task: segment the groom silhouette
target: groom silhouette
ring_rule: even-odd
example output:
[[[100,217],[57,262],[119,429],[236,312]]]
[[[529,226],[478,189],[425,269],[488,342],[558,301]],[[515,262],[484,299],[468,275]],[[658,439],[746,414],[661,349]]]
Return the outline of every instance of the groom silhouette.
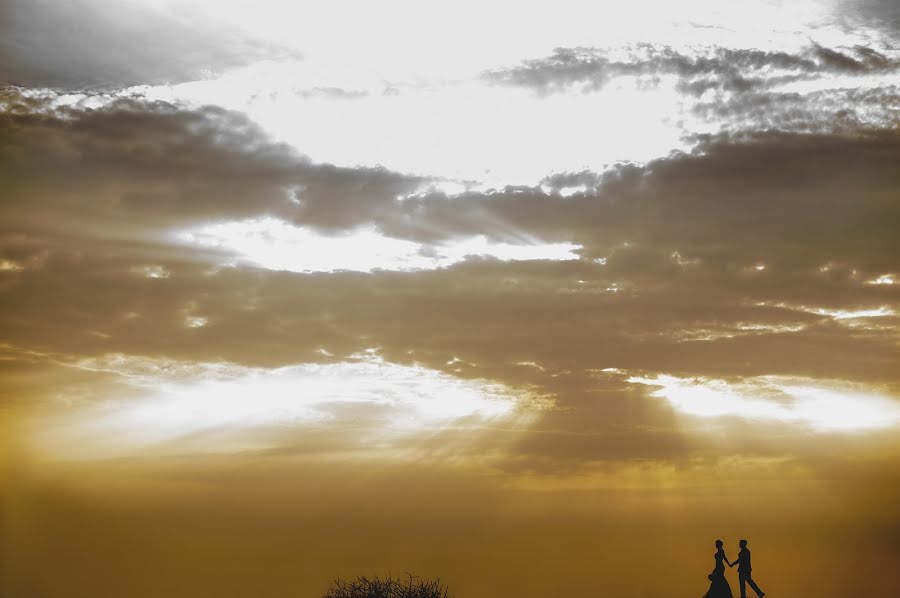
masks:
[[[746,598],[746,591],[745,584],[749,584],[751,588],[755,591],[759,598],[766,596],[753,580],[751,576],[751,556],[750,551],[747,547],[747,541],[743,539],[739,541],[740,549],[737,559],[733,563],[729,563],[731,568],[735,564],[739,564],[738,571],[741,598]]]

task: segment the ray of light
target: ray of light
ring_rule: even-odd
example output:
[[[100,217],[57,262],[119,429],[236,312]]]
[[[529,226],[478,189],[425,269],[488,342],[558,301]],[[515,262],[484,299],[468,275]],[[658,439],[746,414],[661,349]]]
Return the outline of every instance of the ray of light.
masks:
[[[253,368],[224,363],[187,363],[119,355],[81,361],[74,366],[91,372],[120,375],[131,396],[122,397],[111,391],[97,403],[65,414],[42,419],[34,437],[36,445],[48,454],[92,457],[151,450],[189,447],[206,451],[239,450],[279,445],[302,433],[332,433],[334,450],[355,450],[365,446],[372,450],[452,429],[459,430],[462,438],[484,426],[515,423],[522,426],[541,405],[530,393],[485,380],[466,380],[418,365],[403,365],[385,361],[373,349],[345,361],[330,363],[305,363],[279,368]]]
[[[750,378],[737,382],[701,377],[687,378],[665,375],[658,375],[653,377],[635,376],[628,378],[628,382],[656,387],[652,395],[666,399],[679,413],[706,418],[731,417],[773,421],[806,426],[820,432],[853,432],[892,427],[900,424],[900,403],[885,393],[870,389],[863,389],[845,382],[769,376]]]

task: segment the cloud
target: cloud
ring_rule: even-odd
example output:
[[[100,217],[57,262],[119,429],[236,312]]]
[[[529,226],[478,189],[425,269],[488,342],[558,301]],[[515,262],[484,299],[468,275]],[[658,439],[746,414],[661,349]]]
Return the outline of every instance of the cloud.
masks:
[[[853,128],[889,128],[896,125],[898,63],[892,52],[884,53],[865,45],[836,49],[814,44],[799,53],[716,47],[691,53],[650,45],[635,46],[627,52],[589,48],[558,48],[552,56],[526,61],[521,66],[487,72],[483,77],[496,84],[533,89],[541,95],[599,91],[620,77],[636,77],[639,85],[671,89],[685,97],[686,110],[681,125],[689,134],[704,129],[703,122],[719,131],[765,131],[838,132]],[[701,121],[686,123],[690,116],[700,117]]]
[[[299,57],[295,52],[251,37],[233,29],[215,25],[213,21],[194,17],[188,12],[176,12],[130,2],[104,3],[97,0],[78,0],[62,3],[45,0],[1,0],[0,12],[0,81],[16,85],[74,90],[119,88],[132,85],[170,83],[197,79],[225,69],[264,59]]]
[[[894,44],[900,34],[900,6],[891,0],[843,0],[838,4],[837,19],[838,23],[847,31],[854,31],[861,25],[880,31],[886,36],[883,42],[887,47]]]
[[[447,194],[428,188],[433,182],[385,170],[321,165],[265,138],[246,118],[223,110],[121,100],[101,108],[63,107],[10,89],[2,121],[5,185],[0,235],[0,292],[5,308],[0,316],[11,372],[33,371],[33,360],[55,372],[40,389],[22,382],[25,395],[82,397],[79,384],[66,385],[58,364],[115,354],[191,362],[227,361],[244,367],[277,368],[310,363],[337,363],[374,346],[389,363],[422,367],[465,380],[488,380],[556,401],[528,437],[517,440],[515,461],[525,469],[568,460],[572,467],[600,459],[683,458],[701,448],[685,441],[670,407],[645,388],[597,371],[612,367],[648,379],[663,373],[721,379],[737,376],[827,377],[890,387],[896,384],[897,284],[868,284],[873,280],[895,280],[899,270],[893,196],[900,182],[895,165],[900,139],[893,130],[817,134],[765,133],[701,138],[695,152],[674,154],[642,165],[620,165],[602,173],[583,171],[548,176],[541,185]],[[509,261],[473,256],[448,267],[414,272],[295,273],[233,264],[235,252],[184,244],[174,233],[188,227],[266,217],[338,237],[366,225],[386,236],[430,246],[478,234],[498,243],[537,240],[578,245],[578,259]],[[847,317],[876,310],[881,317]]]
[[[793,287],[778,272],[814,271],[828,259],[845,260],[861,271],[892,271],[896,240],[884,215],[891,210],[884,199],[898,183],[892,164],[900,143],[896,133],[871,131],[842,134],[805,135],[773,133],[705,138],[692,154],[678,154],[640,166],[624,165],[599,176],[600,184],[568,197],[535,189],[503,189],[488,193],[467,193],[442,201],[431,195],[407,199],[400,206],[407,218],[384,221],[382,227],[396,235],[427,222],[427,229],[459,234],[493,226],[498,236],[521,230],[545,239],[573,241],[583,246],[583,257],[608,259],[606,272],[618,270],[637,279],[645,268],[657,267],[674,275],[713,273],[709,268],[733,269],[733,276],[742,276],[740,269],[758,261],[771,264],[766,276],[777,276],[777,283]],[[675,251],[684,259],[699,259],[704,265],[686,270],[670,257]],[[853,200],[840,190],[854,188]]]
[[[622,57],[612,57],[614,53],[594,48],[557,48],[551,56],[526,61],[520,66],[485,72],[484,77],[493,83],[530,88],[541,93],[551,93],[563,91],[573,86],[579,86],[585,91],[601,89],[616,77],[628,76],[653,77],[672,75],[679,77],[678,90],[698,97],[710,89],[738,92],[765,88],[788,82],[825,75],[874,73],[896,70],[897,62],[871,48],[859,46],[846,53],[814,44],[802,53],[717,47],[707,52],[690,55],[669,48],[643,44],[634,47]]]
[[[874,88],[851,88],[817,91],[808,93],[769,91],[757,91],[697,102],[690,110],[707,121],[724,123],[722,129],[735,131],[770,130],[824,133],[852,132],[859,129],[896,127],[898,121],[896,116],[900,103],[900,88],[895,85],[886,85]]]
[[[119,99],[98,108],[75,106],[53,108],[53,95],[46,99],[9,87],[4,92],[6,109],[0,117],[6,157],[1,168],[7,184],[3,209],[10,225],[26,217],[30,228],[40,224],[53,230],[63,216],[69,219],[68,233],[83,227],[85,234],[137,235],[155,233],[177,225],[269,214],[296,221],[310,220],[322,227],[344,227],[371,220],[381,206],[417,189],[423,180],[376,168],[350,169],[313,163],[286,146],[273,143],[246,117],[213,106],[190,110],[169,103]]]

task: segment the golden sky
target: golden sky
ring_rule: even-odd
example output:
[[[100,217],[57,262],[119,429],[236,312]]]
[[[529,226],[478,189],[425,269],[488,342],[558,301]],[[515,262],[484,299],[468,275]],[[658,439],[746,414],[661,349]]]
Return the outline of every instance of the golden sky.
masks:
[[[317,596],[338,576],[402,574],[441,578],[458,598],[540,597],[581,594],[644,598],[703,594],[718,537],[734,559],[739,538],[749,539],[757,582],[772,596],[900,595],[900,195],[900,10],[880,0],[490,3],[217,1],[0,0],[0,595],[21,598]]]

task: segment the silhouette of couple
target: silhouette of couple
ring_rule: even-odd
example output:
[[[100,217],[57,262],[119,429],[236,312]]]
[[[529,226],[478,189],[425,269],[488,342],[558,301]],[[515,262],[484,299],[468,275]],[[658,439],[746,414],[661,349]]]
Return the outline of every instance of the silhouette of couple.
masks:
[[[766,594],[756,585],[751,576],[751,556],[747,545],[747,541],[742,539],[740,543],[740,550],[737,559],[733,562],[729,562],[725,554],[722,540],[716,540],[717,551],[714,556],[715,560],[715,566],[708,578],[711,582],[709,589],[704,598],[733,598],[732,591],[725,577],[725,562],[731,567],[738,563],[738,572],[741,598],[746,598],[746,585],[748,585],[755,591],[759,598],[763,598]]]

